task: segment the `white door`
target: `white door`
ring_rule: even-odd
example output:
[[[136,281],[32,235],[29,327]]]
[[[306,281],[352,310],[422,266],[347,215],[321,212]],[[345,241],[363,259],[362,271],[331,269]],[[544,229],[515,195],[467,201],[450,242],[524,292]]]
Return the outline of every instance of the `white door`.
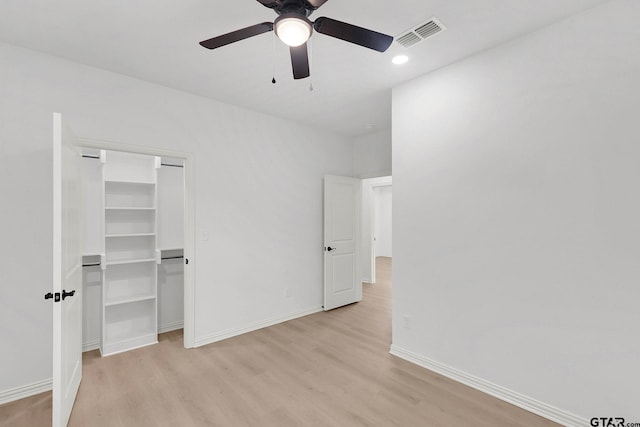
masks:
[[[325,176],[324,187],[324,310],[329,310],[362,300],[362,287],[360,269],[360,248],[361,186],[361,180],[353,178],[333,176]]]
[[[80,154],[74,144],[74,136],[63,126],[61,114],[54,113],[53,120],[53,293],[53,417],[52,421],[53,427],[62,427],[67,425],[80,383],[82,374],[82,211],[81,203]]]

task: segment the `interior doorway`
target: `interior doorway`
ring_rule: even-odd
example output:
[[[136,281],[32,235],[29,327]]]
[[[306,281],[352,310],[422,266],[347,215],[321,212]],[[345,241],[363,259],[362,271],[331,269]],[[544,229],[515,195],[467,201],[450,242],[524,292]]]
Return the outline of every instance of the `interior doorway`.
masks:
[[[385,280],[391,279],[392,241],[392,176],[367,179],[362,180],[362,222],[363,226],[362,239],[362,283],[377,283],[377,271],[384,268]]]

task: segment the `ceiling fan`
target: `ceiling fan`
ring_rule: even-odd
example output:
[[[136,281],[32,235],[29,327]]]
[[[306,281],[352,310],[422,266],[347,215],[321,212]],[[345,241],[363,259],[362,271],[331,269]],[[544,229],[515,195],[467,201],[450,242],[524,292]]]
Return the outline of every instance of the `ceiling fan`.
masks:
[[[251,37],[275,30],[276,34],[290,49],[294,79],[302,79],[310,76],[307,41],[314,31],[381,52],[386,51],[393,41],[393,37],[374,31],[325,17],[317,18],[313,23],[308,17],[328,0],[256,0],[263,5],[272,9],[279,15],[273,23],[265,22],[238,30],[200,42],[201,46],[210,49],[215,49]]]

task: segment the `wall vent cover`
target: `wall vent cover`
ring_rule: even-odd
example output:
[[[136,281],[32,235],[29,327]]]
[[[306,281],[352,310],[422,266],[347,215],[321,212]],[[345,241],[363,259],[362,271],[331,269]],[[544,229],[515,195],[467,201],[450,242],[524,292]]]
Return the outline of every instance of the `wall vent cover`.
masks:
[[[396,41],[405,48],[409,48],[425,40],[426,39],[439,33],[447,28],[435,17],[433,17],[413,28],[402,33],[395,38]]]

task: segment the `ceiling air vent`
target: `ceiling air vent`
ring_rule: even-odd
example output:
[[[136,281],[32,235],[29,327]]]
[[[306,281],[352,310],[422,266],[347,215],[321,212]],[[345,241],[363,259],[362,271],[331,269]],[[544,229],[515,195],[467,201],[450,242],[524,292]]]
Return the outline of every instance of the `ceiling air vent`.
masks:
[[[395,39],[399,44],[406,48],[411,47],[423,41],[427,38],[439,33],[446,29],[446,28],[437,18],[433,17],[427,21],[397,36]]]
[[[423,40],[418,36],[418,35],[413,32],[408,32],[410,33],[403,34],[403,35],[396,38],[396,41],[403,46],[403,47],[408,48],[418,43]]]

